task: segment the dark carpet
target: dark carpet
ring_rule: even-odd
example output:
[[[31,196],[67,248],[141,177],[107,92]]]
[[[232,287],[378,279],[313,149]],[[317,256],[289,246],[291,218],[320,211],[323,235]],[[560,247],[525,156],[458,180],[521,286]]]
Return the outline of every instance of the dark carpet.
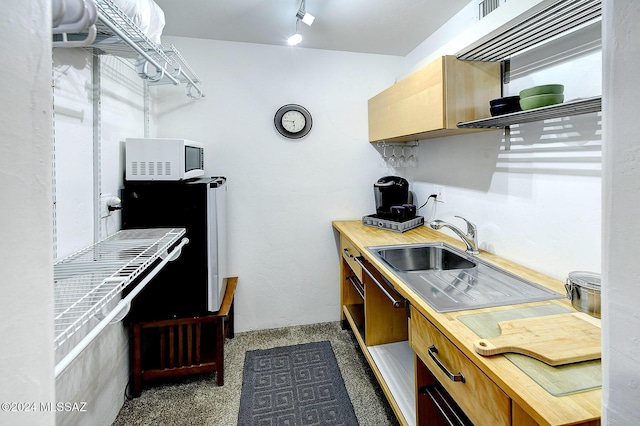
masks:
[[[239,426],[286,426],[319,425],[359,425],[357,420],[333,351],[329,341],[324,341],[246,352],[238,422]]]

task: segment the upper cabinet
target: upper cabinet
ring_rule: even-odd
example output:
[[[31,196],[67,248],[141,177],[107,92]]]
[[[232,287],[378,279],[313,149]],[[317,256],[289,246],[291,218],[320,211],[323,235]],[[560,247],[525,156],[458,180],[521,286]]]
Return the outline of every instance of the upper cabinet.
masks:
[[[501,63],[462,61],[452,56],[443,56],[410,75],[374,97],[368,101],[369,142],[383,141],[394,142],[411,141],[477,131],[479,129],[461,129],[456,126],[458,122],[471,121],[485,116],[490,100],[501,96]]]

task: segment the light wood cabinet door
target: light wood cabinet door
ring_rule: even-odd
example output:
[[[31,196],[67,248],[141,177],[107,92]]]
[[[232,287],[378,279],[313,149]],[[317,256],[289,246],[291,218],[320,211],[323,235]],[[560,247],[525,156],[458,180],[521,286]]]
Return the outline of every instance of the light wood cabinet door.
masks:
[[[489,116],[489,101],[501,96],[500,63],[461,61],[452,56],[443,56],[420,69],[369,100],[368,104],[369,120],[369,141],[408,141],[477,131],[481,129],[457,129],[457,122],[477,120]]]

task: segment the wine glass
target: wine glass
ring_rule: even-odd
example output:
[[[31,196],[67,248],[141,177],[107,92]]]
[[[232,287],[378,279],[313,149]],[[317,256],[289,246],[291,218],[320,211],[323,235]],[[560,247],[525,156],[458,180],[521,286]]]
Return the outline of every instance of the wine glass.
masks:
[[[416,167],[417,165],[417,157],[415,157],[413,153],[413,147],[414,149],[413,145],[410,149],[410,155],[407,160],[407,165],[410,167]]]
[[[387,145],[383,145],[383,161],[385,164],[388,163],[388,158],[386,152]]]
[[[397,158],[395,154],[395,146],[393,146],[392,153],[391,157],[388,158],[388,162],[389,166],[394,167],[396,167],[398,164]]]
[[[407,162],[406,158],[404,154],[405,147],[403,145],[402,149],[401,154],[397,162],[399,167],[405,167],[407,166]]]

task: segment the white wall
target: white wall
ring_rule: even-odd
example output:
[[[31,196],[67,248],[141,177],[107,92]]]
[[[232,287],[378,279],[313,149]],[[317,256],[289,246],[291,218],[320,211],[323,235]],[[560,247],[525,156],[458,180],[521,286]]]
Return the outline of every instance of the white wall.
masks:
[[[229,273],[239,277],[236,301],[236,323],[239,331],[337,320],[339,316],[339,294],[334,290],[339,277],[338,252],[331,221],[338,219],[355,219],[374,212],[373,183],[390,171],[380,162],[376,149],[367,142],[367,100],[393,82],[401,58],[395,57],[182,38],[164,38],[174,43],[203,80],[206,97],[192,102],[182,94],[162,88],[157,104],[155,128],[159,137],[183,137],[203,142],[208,150],[207,171],[209,175],[223,175],[229,178],[228,210],[230,255]],[[309,136],[297,141],[287,140],[274,130],[273,117],[279,106],[295,102],[306,107],[313,116],[313,127]]]
[[[558,0],[535,0],[503,1],[500,6],[481,20],[478,20],[478,0],[471,0],[469,4],[405,57],[403,63],[403,70],[399,76],[401,78],[429,63],[440,56],[455,54],[459,51],[481,40],[488,38],[491,33],[500,28],[507,28],[515,22],[520,22],[522,14],[532,14],[545,8]]]
[[[500,130],[420,141],[418,169],[397,170],[409,179],[421,205],[434,190],[434,185],[443,186],[445,193],[445,203],[438,203],[434,211],[433,202],[419,212],[429,219],[444,219],[464,228],[463,222],[453,216],[460,215],[477,224],[480,248],[564,281],[568,273],[575,270],[600,272],[601,174],[601,118],[599,114],[584,115],[512,126],[510,150]],[[569,36],[512,58],[510,83],[504,86],[504,96],[517,95],[522,89],[540,84],[560,83],[565,85],[565,100],[601,95],[601,69],[600,26],[596,24]],[[478,26],[478,38],[486,29],[486,23],[468,24],[468,10],[464,10],[452,20],[418,48],[425,54],[425,46],[454,46],[456,50],[438,49],[438,54],[454,54],[464,47],[460,39],[469,44],[468,35]],[[402,73],[409,71],[417,59],[412,52],[414,61],[406,63]],[[468,29],[460,34],[446,25]],[[570,50],[576,53],[569,59],[564,59]]]
[[[637,216],[640,209],[640,171],[638,160],[640,153],[640,129],[638,99],[640,92],[638,77],[640,73],[640,27],[636,24],[640,18],[640,3],[622,0],[603,1],[604,11],[603,27],[604,49],[604,138],[606,142],[604,146],[603,225],[603,379],[603,424],[614,425],[640,424],[640,318],[638,311],[640,292],[637,257],[638,251],[637,242],[640,237],[640,221]]]
[[[94,222],[98,228],[97,238],[102,239],[120,229],[120,219],[118,210],[105,218],[95,219],[94,200],[104,194],[118,195],[123,181],[124,141],[126,137],[142,137],[144,130],[144,94],[142,81],[129,64],[112,56],[100,57],[99,100],[99,116],[94,117],[93,74],[92,54],[80,49],[56,49],[53,54],[55,167],[56,221],[55,226],[57,259],[62,258],[94,243]],[[56,424],[92,425],[112,423],[124,400],[124,391],[129,379],[129,351],[127,331],[118,323],[108,327],[56,380],[56,400],[62,402],[84,402],[86,411],[59,411],[56,416]],[[57,363],[84,334],[80,334],[56,351]],[[99,135],[100,145],[99,152],[94,152],[93,134]],[[99,173],[94,180],[94,156],[99,159]],[[95,326],[99,321],[94,318],[90,322]]]
[[[0,400],[3,404],[0,414],[0,424],[21,425],[54,425],[54,412],[39,409],[41,403],[54,402],[53,357],[53,314],[51,285],[53,273],[51,186],[51,111],[50,88],[51,65],[50,24],[51,20],[49,4],[45,1],[28,2],[10,0],[4,2],[0,25],[3,40],[0,51],[3,58],[9,58],[0,87],[4,107],[0,119],[0,230],[3,240],[0,250],[1,267],[0,284],[0,310],[4,316],[0,324]],[[22,403],[26,402],[37,404],[18,411],[18,405],[10,406],[7,412],[4,403]]]
[[[429,54],[416,52],[405,59],[403,70],[398,71],[399,58],[182,39],[174,41],[204,80],[208,98],[191,103],[185,97],[161,90],[158,133],[162,136],[180,136],[205,141],[210,149],[208,173],[229,175],[232,188],[232,257],[231,271],[240,276],[237,314],[244,330],[337,318],[337,251],[330,225],[332,219],[353,219],[373,211],[372,182],[388,172],[366,140],[366,99],[391,84]],[[2,343],[0,386],[3,401],[54,401],[52,330],[52,248],[50,162],[50,90],[49,1],[28,3],[11,1],[5,4],[0,29],[5,36],[1,53],[14,59],[2,86],[3,99],[8,106],[0,118],[0,162],[3,247],[1,311],[6,315],[0,326]],[[635,306],[639,298],[635,263],[638,201],[637,134],[637,85],[632,84],[640,70],[637,50],[639,5],[629,1],[615,0],[605,2],[604,95],[604,157],[603,223],[604,424],[639,424],[638,407],[638,318]],[[422,142],[418,187],[425,195],[430,189],[430,166],[439,167],[436,154],[453,155],[462,161],[480,160],[478,179],[473,182],[461,172],[445,183],[448,199],[437,211],[467,214],[466,205],[476,205],[483,218],[492,210],[502,215],[500,222],[517,220],[501,213],[506,208],[521,220],[526,234],[520,239],[529,250],[546,238],[552,245],[583,230],[589,238],[599,239],[590,229],[599,227],[598,212],[584,212],[599,206],[597,162],[592,160],[571,161],[581,172],[559,173],[566,163],[554,160],[551,172],[514,172],[510,167],[537,161],[501,159],[508,166],[494,171],[502,142],[495,133]],[[293,101],[308,106],[315,118],[313,134],[300,142],[281,140],[271,126],[276,107]],[[599,136],[587,117],[570,119],[582,136],[586,127],[597,135],[562,142],[575,157],[575,151],[598,158]],[[555,240],[538,235],[536,222],[546,209],[561,215],[569,232]],[[26,415],[1,412],[0,424],[54,424],[54,414],[46,411]],[[480,238],[486,248],[506,253],[507,233],[480,224]],[[101,400],[108,410],[99,415],[108,420],[121,401],[119,396]],[[139,111],[122,94],[114,99],[113,112],[119,111],[118,103],[127,104],[137,124]],[[103,191],[117,191],[118,178],[105,171]],[[531,159],[544,152],[548,144],[536,141],[525,155]],[[111,141],[143,131],[135,125],[118,130]],[[577,201],[576,221],[591,225],[570,224],[562,208],[572,208]],[[109,340],[86,356],[96,358],[113,349]],[[123,167],[110,153],[102,169]],[[586,256],[595,256],[592,240],[582,239]],[[548,133],[533,125],[526,125],[525,133]],[[111,231],[118,222],[115,218],[101,229]],[[230,112],[240,106],[249,110],[246,114]],[[79,395],[91,393],[78,385]],[[595,147],[580,152],[582,144]],[[571,193],[575,187],[584,199]],[[284,237],[297,232],[296,239]],[[309,92],[299,90],[310,85]]]

